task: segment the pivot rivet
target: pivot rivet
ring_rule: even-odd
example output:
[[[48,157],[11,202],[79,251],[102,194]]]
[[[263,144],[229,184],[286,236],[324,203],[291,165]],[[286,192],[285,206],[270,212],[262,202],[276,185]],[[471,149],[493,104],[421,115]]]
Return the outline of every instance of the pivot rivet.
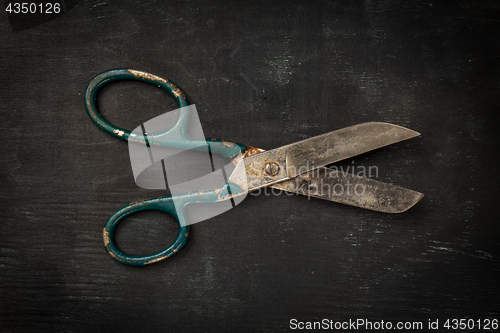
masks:
[[[268,175],[272,176],[276,176],[278,173],[280,168],[278,164],[274,162],[268,162],[265,167],[265,171]]]

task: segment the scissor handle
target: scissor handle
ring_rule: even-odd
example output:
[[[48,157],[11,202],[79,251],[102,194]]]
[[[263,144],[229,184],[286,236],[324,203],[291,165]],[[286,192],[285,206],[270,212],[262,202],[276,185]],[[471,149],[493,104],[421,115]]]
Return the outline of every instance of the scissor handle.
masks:
[[[187,204],[198,202],[206,203],[226,200],[239,191],[234,184],[230,186],[226,183],[221,189],[192,193],[172,195],[144,200],[129,204],[119,209],[109,217],[104,226],[103,235],[104,244],[107,251],[115,260],[125,264],[138,266],[153,263],[164,259],[176,253],[187,241],[188,231],[184,216],[184,209]],[[97,126],[109,134],[119,139],[127,141],[132,140],[142,142],[146,144],[144,136],[131,136],[131,131],[114,125],[102,117],[97,108],[96,101],[100,89],[109,83],[119,80],[136,80],[153,84],[167,91],[175,98],[180,109],[179,115],[176,124],[164,132],[158,133],[148,133],[147,137],[170,147],[187,149],[200,147],[207,143],[211,152],[219,153],[227,158],[232,158],[243,150],[247,150],[251,148],[241,144],[218,139],[202,139],[190,138],[186,132],[188,117],[188,113],[183,111],[188,104],[185,95],[180,88],[170,81],[149,73],[125,68],[109,70],[99,74],[90,82],[85,93],[85,105],[88,116]],[[143,210],[159,210],[169,214],[175,218],[179,227],[178,233],[174,242],[159,252],[146,255],[130,255],[121,251],[115,244],[115,230],[124,217]],[[232,193],[228,190],[231,186]]]
[[[218,153],[227,158],[231,158],[248,147],[244,145],[219,139],[202,139],[189,137],[186,131],[188,120],[188,113],[182,109],[188,105],[184,92],[172,82],[168,80],[149,73],[131,69],[122,68],[116,69],[108,70],[97,75],[89,84],[85,93],[85,105],[87,113],[91,120],[100,128],[109,134],[119,139],[127,141],[132,140],[131,131],[114,125],[104,119],[98,110],[96,102],[99,91],[106,85],[117,80],[134,80],[141,81],[156,85],[170,93],[175,99],[181,111],[175,124],[170,128],[164,132],[147,134],[147,139],[173,148],[188,149],[202,147],[209,145],[211,151]],[[134,141],[144,142],[145,138],[141,136],[132,137]]]
[[[136,266],[141,266],[153,263],[167,258],[176,252],[186,243],[189,231],[188,226],[181,226],[179,220],[172,198],[170,195],[164,197],[148,199],[126,205],[116,211],[109,217],[104,226],[103,235],[103,239],[105,248],[112,258],[121,263]],[[178,226],[178,231],[174,242],[162,250],[155,253],[144,255],[130,255],[121,251],[117,246],[115,242],[115,231],[119,224],[126,216],[144,210],[159,210],[169,214],[176,219]]]
[[[115,212],[109,217],[104,226],[103,235],[103,239],[105,248],[112,258],[121,263],[134,266],[141,266],[157,262],[167,258],[174,254],[186,243],[189,231],[184,214],[186,205],[194,203],[211,203],[230,199],[233,196],[244,191],[235,184],[228,185],[227,182],[222,188],[215,190],[211,190],[199,192],[192,192],[184,194],[169,195],[162,197],[149,199],[136,202],[126,205]],[[171,244],[160,251],[151,254],[141,255],[130,255],[120,250],[115,242],[115,231],[121,221],[127,216],[133,213],[139,212],[146,210],[159,210],[169,214],[176,219],[178,226],[178,230],[176,238]],[[231,187],[231,192],[228,188]]]
[[[160,87],[170,93],[175,99],[180,109],[188,105],[184,92],[172,82],[152,74],[127,68],[121,68],[108,70],[97,75],[89,84],[85,93],[85,104],[87,113],[91,120],[100,128],[111,135],[122,140],[128,140],[131,133],[129,130],[113,125],[101,116],[96,105],[96,101],[98,93],[105,85],[118,80],[134,80],[146,82]]]

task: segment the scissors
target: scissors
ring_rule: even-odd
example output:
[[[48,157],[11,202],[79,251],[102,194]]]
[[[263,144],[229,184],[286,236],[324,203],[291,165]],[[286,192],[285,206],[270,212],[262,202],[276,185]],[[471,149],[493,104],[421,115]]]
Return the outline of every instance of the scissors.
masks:
[[[367,122],[337,130],[268,151],[258,148],[224,140],[211,138],[204,139],[188,137],[185,130],[189,117],[187,113],[179,113],[176,124],[162,133],[153,133],[143,137],[136,136],[129,130],[115,126],[102,117],[96,105],[98,93],[103,86],[118,80],[136,80],[155,85],[165,90],[174,97],[179,108],[188,107],[185,93],[173,82],[155,75],[132,69],[122,68],[105,71],[92,79],[85,92],[85,105],[88,116],[99,128],[118,139],[146,144],[146,140],[161,137],[163,145],[182,148],[203,145],[209,145],[210,151],[218,153],[230,160],[236,167],[222,187],[203,191],[174,194],[139,201],[128,204],[114,212],[106,221],[103,231],[104,247],[114,260],[127,265],[140,266],[157,262],[172,256],[186,243],[190,228],[183,222],[186,205],[200,203],[213,203],[233,199],[260,188],[268,187],[386,213],[399,213],[405,211],[414,205],[423,197],[422,193],[400,187],[332,169],[324,166],[382,147],[418,136],[418,132],[393,124],[381,122]],[[145,255],[130,255],[120,250],[115,242],[115,230],[124,217],[143,210],[158,210],[169,214],[175,218],[178,224],[178,231],[175,240],[161,251]],[[351,192],[338,190],[348,188],[350,183]],[[181,204],[174,206],[174,200]]]

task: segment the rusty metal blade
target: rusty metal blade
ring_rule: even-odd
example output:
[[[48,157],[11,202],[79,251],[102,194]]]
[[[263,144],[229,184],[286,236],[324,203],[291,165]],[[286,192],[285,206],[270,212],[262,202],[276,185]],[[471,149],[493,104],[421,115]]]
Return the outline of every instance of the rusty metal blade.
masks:
[[[340,171],[323,167],[301,174],[294,178],[286,181],[270,185],[270,187],[286,191],[336,202],[372,210],[387,213],[400,213],[406,211],[417,203],[424,195],[418,192],[389,184],[366,178],[360,177]]]
[[[301,174],[320,167],[391,144],[418,136],[418,132],[393,124],[378,122],[368,122],[327,133],[278,148],[247,157],[242,160],[246,171],[245,177],[230,176],[231,181],[251,191],[266,186],[293,178]],[[277,173],[271,175],[265,171],[267,163],[275,163],[277,167]]]
[[[281,148],[286,148],[286,166],[288,178],[292,178],[304,172],[358,155],[372,150],[415,137],[421,134],[414,131],[400,126],[381,122],[367,122],[338,130],[298,142]]]

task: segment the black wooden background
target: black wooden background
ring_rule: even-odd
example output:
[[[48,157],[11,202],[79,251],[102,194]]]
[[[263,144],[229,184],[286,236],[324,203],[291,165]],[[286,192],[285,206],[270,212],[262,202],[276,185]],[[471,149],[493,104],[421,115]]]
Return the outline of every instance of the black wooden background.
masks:
[[[328,319],[341,322],[361,318],[373,321],[427,321],[439,319],[441,330],[446,319],[500,319],[499,173],[500,6],[497,1],[187,1],[68,1],[64,14],[42,24],[25,17],[0,15],[0,137],[1,214],[0,229],[0,328],[1,332],[54,331],[280,332],[290,330],[290,320],[309,321]],[[107,216],[126,203],[162,194],[157,191],[140,189],[134,183],[126,143],[115,139],[95,127],[84,111],[83,94],[88,83],[97,73],[116,67],[130,67],[168,78],[184,89],[190,102],[196,105],[206,135],[269,149],[364,121],[386,121],[420,131],[420,137],[360,156],[338,165],[378,166],[375,178],[425,193],[424,199],[405,214],[390,215],[299,196],[249,196],[238,207],[193,227],[189,243],[173,258],[145,267],[130,267],[114,262],[102,247],[102,228]],[[136,82],[118,82],[103,90],[100,105],[104,117],[130,130],[157,115],[176,108],[175,100],[156,87]],[[175,221],[162,213],[144,213],[128,218],[117,234],[120,247],[134,254],[159,249],[174,237]]]

